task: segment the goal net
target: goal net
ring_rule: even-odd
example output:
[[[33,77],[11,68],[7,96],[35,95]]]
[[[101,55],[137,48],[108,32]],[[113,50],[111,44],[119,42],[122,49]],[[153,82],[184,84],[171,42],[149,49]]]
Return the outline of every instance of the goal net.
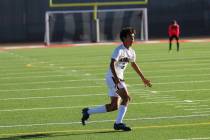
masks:
[[[92,42],[96,42],[115,41],[119,40],[119,33],[122,28],[128,26],[133,26],[136,30],[136,40],[148,40],[148,31],[147,12],[147,8],[133,8],[131,9],[117,9],[101,10],[97,10],[97,18],[94,17],[94,10],[88,10],[66,11],[47,11],[46,14],[45,21],[46,25],[45,30],[45,42],[47,45],[54,44],[83,43]]]

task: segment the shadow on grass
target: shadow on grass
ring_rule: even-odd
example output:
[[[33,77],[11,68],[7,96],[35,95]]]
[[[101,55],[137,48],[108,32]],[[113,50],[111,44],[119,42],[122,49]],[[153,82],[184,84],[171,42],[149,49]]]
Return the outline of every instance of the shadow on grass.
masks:
[[[119,131],[111,130],[109,131],[99,131],[93,132],[95,131],[89,132],[61,132],[53,133],[55,132],[51,133],[44,133],[44,131],[42,135],[42,133],[36,134],[27,134],[12,136],[1,138],[0,139],[1,140],[14,140],[29,139],[36,139],[37,137],[37,139],[41,138],[40,139],[52,137],[68,136],[83,135],[99,134],[113,133],[117,133],[122,132],[124,131]]]

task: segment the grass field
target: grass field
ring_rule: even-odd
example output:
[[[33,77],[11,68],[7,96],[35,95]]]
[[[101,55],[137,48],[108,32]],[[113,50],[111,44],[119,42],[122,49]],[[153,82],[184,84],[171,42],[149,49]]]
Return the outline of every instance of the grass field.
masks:
[[[107,95],[107,89],[104,78],[108,68],[110,57],[115,46],[92,46],[80,47],[28,49],[0,51],[0,139],[9,140],[34,139],[65,140],[199,140],[210,139],[210,43],[205,43],[182,43],[180,52],[177,53],[174,45],[171,53],[168,52],[168,44],[142,44],[134,46],[137,56],[137,62],[143,71],[146,77],[151,80],[153,84],[153,88],[145,88],[142,82],[130,66],[126,69],[125,78],[132,99],[125,117],[125,122],[134,129],[130,132],[121,132],[112,130],[113,125],[117,112],[95,115],[91,116],[88,125],[84,126],[80,125],[81,111],[82,107],[100,105],[109,102],[109,98]]]

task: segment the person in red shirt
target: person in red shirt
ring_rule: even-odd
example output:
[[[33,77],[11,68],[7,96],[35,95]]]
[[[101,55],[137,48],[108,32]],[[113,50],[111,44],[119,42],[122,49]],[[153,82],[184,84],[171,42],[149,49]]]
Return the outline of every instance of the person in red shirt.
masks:
[[[170,24],[168,29],[169,41],[169,51],[171,51],[172,47],[172,43],[173,39],[176,39],[177,45],[177,51],[179,51],[179,42],[180,28],[176,20],[174,20],[173,19],[172,24]]]

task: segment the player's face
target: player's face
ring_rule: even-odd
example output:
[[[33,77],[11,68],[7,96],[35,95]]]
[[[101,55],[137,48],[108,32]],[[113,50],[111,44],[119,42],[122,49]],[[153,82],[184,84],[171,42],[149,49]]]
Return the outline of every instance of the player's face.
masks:
[[[132,46],[133,42],[134,42],[135,36],[134,34],[130,34],[126,36],[128,37],[125,38],[124,44],[127,46]]]

